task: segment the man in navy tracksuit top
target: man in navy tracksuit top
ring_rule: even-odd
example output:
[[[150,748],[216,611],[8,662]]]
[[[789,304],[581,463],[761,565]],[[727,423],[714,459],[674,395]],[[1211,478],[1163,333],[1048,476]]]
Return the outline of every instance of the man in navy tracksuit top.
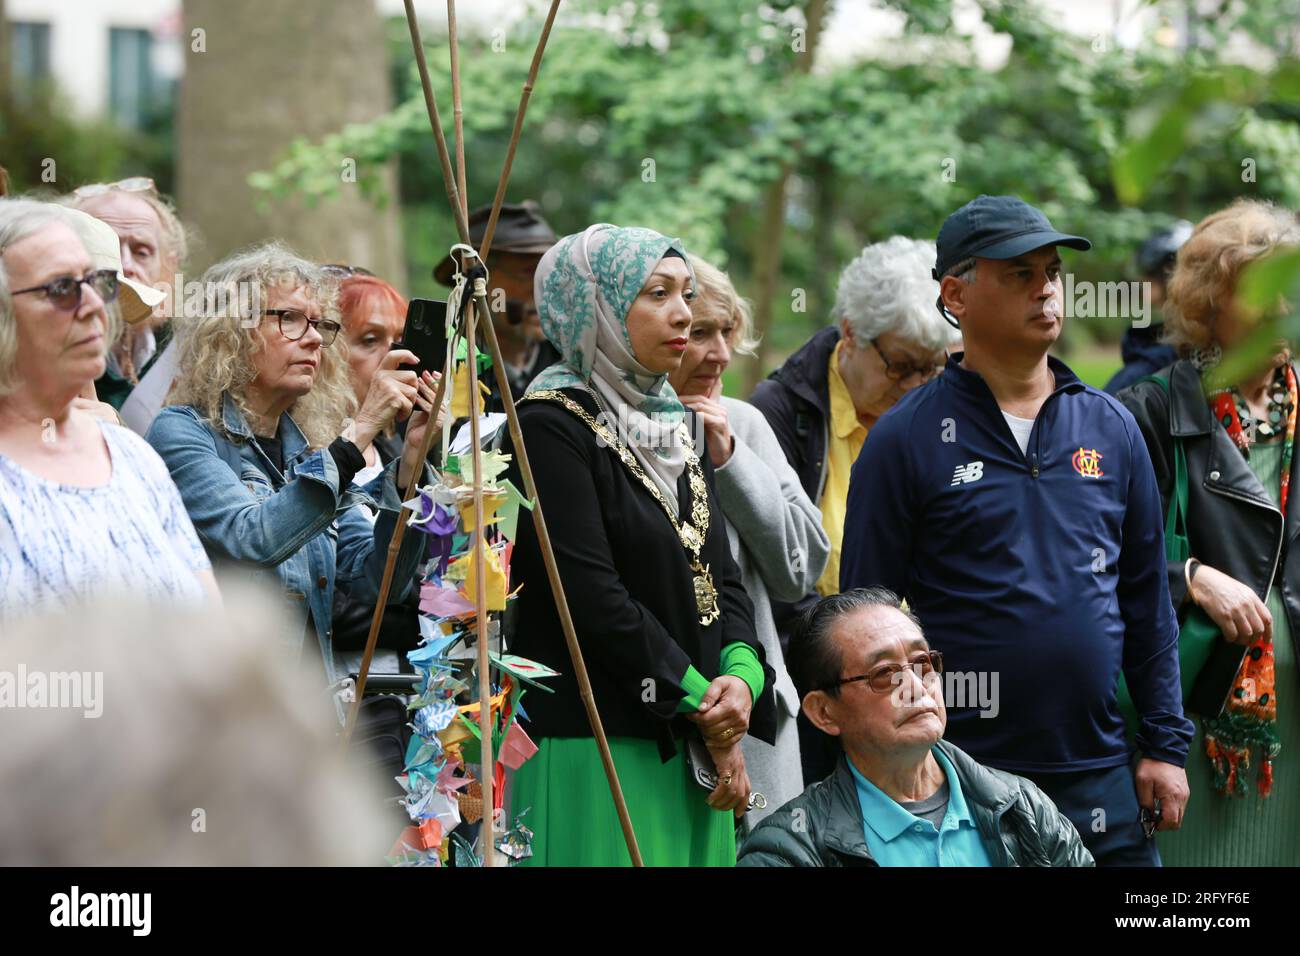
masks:
[[[1028,777],[1048,793],[1075,826],[1100,865],[1160,865],[1140,808],[1160,813],[1160,829],[1178,829],[1189,790],[1183,769],[1193,728],[1182,711],[1177,651],[1178,627],[1167,584],[1160,496],[1145,444],[1131,414],[1107,394],[1083,384],[1064,364],[1046,354],[1061,330],[1063,296],[1057,244],[1088,250],[1088,240],[1056,232],[1041,212],[1013,197],[979,197],[950,216],[940,231],[935,276],[941,283],[940,308],[960,321],[966,351],[951,356],[941,376],[910,393],[876,423],[852,471],[844,533],[840,589],[881,584],[906,597],[934,648],[943,652],[950,719],[946,736],[980,762]],[[1141,755],[1132,771],[1115,689],[1122,668],[1141,719],[1136,741]]]

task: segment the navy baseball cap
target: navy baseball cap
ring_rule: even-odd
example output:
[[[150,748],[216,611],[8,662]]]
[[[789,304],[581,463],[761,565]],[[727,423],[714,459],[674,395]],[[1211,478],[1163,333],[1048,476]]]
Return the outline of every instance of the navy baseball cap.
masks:
[[[1048,245],[1062,245],[1083,251],[1092,248],[1089,239],[1056,231],[1042,212],[1017,197],[981,195],[952,213],[944,222],[937,237],[937,261],[932,273],[934,280],[941,280],[947,271],[967,258],[1009,259]]]

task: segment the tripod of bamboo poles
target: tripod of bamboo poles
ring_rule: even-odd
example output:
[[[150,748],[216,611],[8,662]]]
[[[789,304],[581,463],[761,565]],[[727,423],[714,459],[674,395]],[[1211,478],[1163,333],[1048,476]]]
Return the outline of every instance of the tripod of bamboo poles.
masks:
[[[580,648],[535,483],[487,300],[485,281],[475,280],[473,304],[464,318],[466,328],[475,523],[473,554],[476,584],[481,758],[480,780],[486,821],[492,820],[494,765],[492,750],[490,703],[490,663],[486,635],[486,604],[483,543],[481,453],[477,404],[478,386],[475,346],[479,325],[483,329],[526,494],[533,501],[532,516],[546,571],[575,675],[633,866],[644,866]],[[454,172],[431,83],[413,0],[404,0],[405,14],[449,202],[461,243],[470,246],[465,179],[459,65],[454,16],[454,0],[448,0],[452,71],[451,77],[459,170]],[[552,0],[522,92],[504,163],[478,255],[480,262],[486,262],[504,198],[529,99],[561,0]],[[343,746],[350,741],[390,591],[396,562],[407,522],[398,520],[388,548],[384,571],[353,701],[344,730]],[[488,838],[482,857],[485,866],[494,865],[495,846],[489,823]],[[424,433],[420,461],[426,459],[436,430],[429,426]],[[446,375],[438,382],[433,408],[442,408],[447,384]],[[417,468],[405,492],[405,501],[415,496],[420,474]]]

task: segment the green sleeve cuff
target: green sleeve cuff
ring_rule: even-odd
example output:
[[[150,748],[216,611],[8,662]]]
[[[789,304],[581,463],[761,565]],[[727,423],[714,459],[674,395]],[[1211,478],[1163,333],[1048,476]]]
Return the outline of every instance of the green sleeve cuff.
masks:
[[[698,709],[704,694],[707,690],[710,683],[693,665],[689,665],[679,684],[687,694],[679,703],[676,710],[680,713],[695,713]]]
[[[720,673],[741,678],[750,689],[753,701],[757,701],[765,685],[763,669],[753,648],[742,642],[734,642],[723,648],[720,657]],[[693,713],[697,711],[703,696],[711,682],[691,664],[679,683],[687,695],[679,702],[677,709],[678,713]]]
[[[764,671],[756,653],[753,648],[743,642],[734,642],[723,647],[720,659],[721,674],[740,677],[750,688],[753,703],[757,703],[765,685]]]

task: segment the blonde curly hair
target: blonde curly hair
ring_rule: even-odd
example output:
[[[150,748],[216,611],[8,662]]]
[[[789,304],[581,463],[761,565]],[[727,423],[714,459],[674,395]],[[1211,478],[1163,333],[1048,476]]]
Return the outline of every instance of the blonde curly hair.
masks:
[[[255,357],[263,347],[259,318],[273,287],[289,291],[304,290],[320,307],[324,318],[340,322],[337,306],[338,286],[314,264],[302,258],[284,244],[274,240],[236,253],[209,268],[203,277],[204,305],[201,315],[178,321],[179,372],[166,404],[192,406],[224,434],[223,397],[228,392],[247,422],[254,418],[246,402],[247,390],[257,375]],[[349,379],[346,338],[340,335],[329,348],[323,348],[313,389],[288,410],[313,449],[323,448],[339,435],[347,418],[356,410],[356,399]]]
[[[1190,238],[1178,251],[1175,269],[1169,282],[1165,310],[1165,340],[1183,356],[1215,342],[1215,322],[1220,310],[1230,302],[1242,269],[1279,248],[1300,245],[1300,230],[1292,214],[1265,201],[1241,198],[1231,205],[1210,215],[1197,224]]]

